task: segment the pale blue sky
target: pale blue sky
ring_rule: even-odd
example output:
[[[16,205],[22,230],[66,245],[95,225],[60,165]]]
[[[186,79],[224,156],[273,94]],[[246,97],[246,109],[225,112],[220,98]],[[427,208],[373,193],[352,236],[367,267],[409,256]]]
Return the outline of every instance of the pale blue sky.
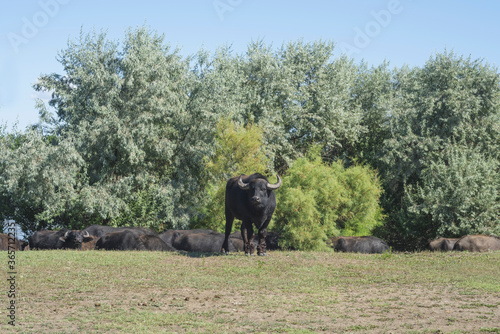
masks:
[[[85,31],[106,29],[110,38],[121,40],[127,27],[146,25],[160,33],[164,33],[169,44],[180,47],[183,55],[193,54],[202,47],[214,51],[219,45],[231,44],[236,53],[243,53],[251,40],[261,39],[277,48],[289,41],[331,40],[337,44],[335,55],[347,52],[357,61],[365,60],[372,65],[378,65],[385,59],[393,66],[422,66],[434,53],[452,49],[458,54],[484,59],[493,65],[500,66],[500,26],[498,19],[500,12],[500,1],[418,0],[284,1],[239,0],[158,1],[32,0],[7,1],[2,0],[0,15],[0,124],[7,124],[9,128],[17,121],[19,130],[38,120],[38,113],[34,106],[37,93],[31,88],[41,73],[62,73],[62,68],[56,60],[57,51],[66,48],[68,39],[78,38],[81,27]]]

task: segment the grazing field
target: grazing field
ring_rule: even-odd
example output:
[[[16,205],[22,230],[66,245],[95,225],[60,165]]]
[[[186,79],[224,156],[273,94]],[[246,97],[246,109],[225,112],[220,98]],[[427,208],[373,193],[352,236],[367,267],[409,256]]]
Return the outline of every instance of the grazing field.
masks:
[[[7,324],[7,300],[1,307],[0,333],[18,332],[23,333],[222,333],[316,333],[500,333],[500,252],[482,253],[388,253],[380,255],[350,254],[327,252],[295,252],[279,251],[269,252],[267,257],[245,257],[241,252],[227,256],[160,252],[69,251],[31,251],[16,253],[17,277],[16,299],[17,309],[15,328]]]

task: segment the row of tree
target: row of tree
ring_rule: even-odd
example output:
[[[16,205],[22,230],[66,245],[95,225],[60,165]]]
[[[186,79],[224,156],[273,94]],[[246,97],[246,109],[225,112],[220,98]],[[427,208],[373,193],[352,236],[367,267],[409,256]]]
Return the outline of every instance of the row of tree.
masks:
[[[145,27],[128,30],[122,42],[110,41],[104,32],[83,33],[57,55],[65,73],[42,75],[34,86],[35,90],[52,92],[48,105],[39,100],[40,122],[24,131],[0,130],[0,219],[14,219],[28,233],[37,229],[63,227],[80,228],[91,224],[134,225],[149,226],[157,229],[205,227],[221,230],[224,225],[223,202],[225,179],[239,174],[257,172],[282,175],[284,185],[277,191],[278,207],[272,226],[283,233],[286,245],[304,249],[320,248],[327,237],[339,234],[375,234],[386,239],[397,249],[419,248],[436,235],[456,236],[473,233],[500,234],[500,79],[497,69],[482,60],[473,60],[446,51],[431,57],[423,67],[389,69],[388,62],[374,68],[334,54],[334,44],[330,42],[291,42],[276,50],[260,42],[250,43],[245,54],[234,54],[229,47],[222,47],[212,54],[205,50],[186,58],[166,44],[163,37]]]

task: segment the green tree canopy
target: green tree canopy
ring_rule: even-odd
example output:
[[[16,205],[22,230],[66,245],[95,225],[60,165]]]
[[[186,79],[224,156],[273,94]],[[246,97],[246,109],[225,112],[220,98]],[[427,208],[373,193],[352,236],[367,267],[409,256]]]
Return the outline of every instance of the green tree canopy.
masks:
[[[0,150],[2,156],[0,162],[0,192],[2,199],[2,219],[13,219],[23,227],[25,231],[34,231],[40,228],[51,228],[71,225],[77,222],[71,217],[75,214],[72,210],[79,200],[79,192],[85,184],[85,175],[81,172],[84,166],[84,161],[70,140],[61,141],[56,145],[47,141],[45,137],[35,130],[31,130],[6,140],[0,140]]]
[[[406,225],[407,233],[417,230],[422,232],[422,236],[435,236],[442,235],[457,237],[469,234],[500,234],[500,188],[499,161],[466,147],[455,145],[451,145],[446,148],[438,159],[422,170],[421,182],[415,186],[409,186],[406,190],[405,203],[408,207],[408,214],[411,224]]]
[[[191,208],[200,198],[201,186],[200,179],[203,168],[203,157],[209,153],[213,120],[210,111],[193,102],[196,96],[190,96],[190,90],[196,90],[196,81],[189,71],[189,63],[163,42],[164,38],[142,27],[127,32],[122,44],[108,41],[105,33],[82,33],[78,41],[69,42],[68,48],[59,53],[59,60],[66,74],[43,75],[35,86],[37,90],[54,91],[50,104],[55,108],[57,117],[53,123],[56,134],[63,138],[73,138],[77,150],[84,159],[88,184],[86,188],[89,200],[95,198],[122,204],[115,211],[105,210],[93,210],[93,215],[89,221],[102,221],[114,224],[130,224],[176,226],[187,226],[192,215]]]
[[[481,60],[474,60],[457,56],[452,52],[446,52],[432,57],[423,68],[403,68],[394,73],[395,81],[394,99],[389,120],[389,137],[385,140],[379,153],[379,158],[376,162],[382,173],[386,193],[384,205],[390,214],[387,235],[391,242],[400,244],[400,247],[422,247],[428,239],[435,237],[438,232],[467,231],[486,232],[485,228],[473,229],[456,229],[455,227],[471,224],[470,216],[457,214],[458,207],[455,208],[449,220],[445,220],[441,214],[424,206],[416,206],[414,201],[405,201],[416,196],[422,201],[427,202],[440,191],[443,184],[435,178],[434,173],[428,174],[433,170],[439,169],[450,182],[454,178],[458,187],[448,189],[446,197],[441,198],[440,208],[449,207],[457,204],[456,200],[464,190],[463,184],[456,178],[459,173],[464,173],[473,179],[492,178],[484,168],[472,169],[459,167],[460,163],[480,166],[484,164],[494,167],[494,174],[499,175],[498,162],[499,156],[500,82],[497,70]],[[419,226],[411,217],[422,216],[427,213],[427,220],[439,225],[429,229]],[[465,206],[470,208],[478,202],[470,198]],[[464,149],[455,149],[456,144]],[[489,225],[483,220],[482,226]],[[439,187],[431,191],[430,187]],[[451,159],[452,151],[455,157]],[[494,233],[491,228],[488,233]]]

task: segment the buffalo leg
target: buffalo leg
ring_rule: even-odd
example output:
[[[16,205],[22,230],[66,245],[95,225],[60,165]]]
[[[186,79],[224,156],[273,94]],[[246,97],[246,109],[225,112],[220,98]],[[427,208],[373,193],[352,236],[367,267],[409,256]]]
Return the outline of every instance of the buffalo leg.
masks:
[[[223,242],[223,244],[221,248],[221,252],[225,253],[227,256],[229,252],[229,248],[228,243],[230,234],[231,234],[234,217],[230,211],[226,210],[225,214],[226,218],[225,233],[225,238]]]
[[[258,247],[258,255],[264,256],[268,255],[266,253],[266,249],[267,247],[265,239],[267,235],[267,228],[270,222],[271,218],[269,217],[260,227],[258,233],[258,238],[259,242]]]
[[[250,222],[248,225],[248,223],[242,222],[241,231],[241,233],[244,245],[245,255],[252,255],[254,251],[254,246],[253,242],[254,236],[253,228]]]
[[[259,229],[258,234],[258,239],[257,254],[262,256],[266,256],[266,241],[267,229],[265,228],[261,229]]]

